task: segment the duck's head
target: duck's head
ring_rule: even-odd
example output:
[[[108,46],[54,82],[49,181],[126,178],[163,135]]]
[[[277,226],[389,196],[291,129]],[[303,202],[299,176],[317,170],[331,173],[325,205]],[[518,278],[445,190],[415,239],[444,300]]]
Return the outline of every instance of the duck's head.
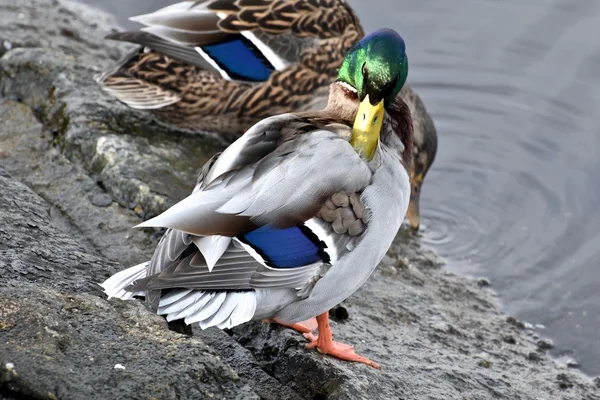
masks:
[[[346,97],[352,97],[359,102],[358,110],[355,115],[351,143],[358,153],[367,159],[371,159],[377,146],[386,110],[390,111],[394,104],[396,97],[406,81],[408,73],[408,60],[406,54],[404,41],[398,33],[390,29],[380,29],[365,37],[361,40],[348,52],[340,69],[336,84],[342,87]]]

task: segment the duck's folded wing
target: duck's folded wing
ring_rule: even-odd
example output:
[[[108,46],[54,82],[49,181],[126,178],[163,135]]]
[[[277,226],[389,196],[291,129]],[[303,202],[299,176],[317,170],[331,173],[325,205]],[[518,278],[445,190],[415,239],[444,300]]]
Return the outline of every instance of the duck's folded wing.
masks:
[[[259,289],[294,289],[299,300],[307,298],[320,278],[331,268],[330,263],[334,263],[354,248],[355,239],[359,239],[365,228],[366,213],[355,193],[336,193],[327,201],[317,216],[304,224],[302,229],[294,228],[278,231],[273,229],[259,230],[268,243],[264,248],[265,241],[250,238],[200,237],[169,229],[162,238],[151,261],[141,266],[143,270],[127,270],[124,277],[113,277],[103,285],[114,296],[125,298],[142,295],[156,309],[169,315],[171,319],[183,318],[196,312],[195,306],[201,307],[202,301],[190,309],[186,305],[204,293],[235,292]],[[320,238],[312,244],[318,246],[317,252],[328,256],[307,262],[297,262],[306,259],[306,245],[310,236]],[[207,249],[216,252],[216,260],[210,266],[206,255]],[[252,247],[256,243],[265,250],[262,259]],[[275,250],[275,258],[265,262]],[[181,316],[177,313],[182,310],[188,311]],[[293,264],[282,265],[281,261],[287,261]],[[302,232],[309,233],[308,238],[302,236]],[[226,248],[220,248],[223,243]]]
[[[192,245],[174,262],[156,256],[152,259],[159,264],[162,259],[164,268],[159,272],[138,280],[126,290],[133,292],[152,291],[177,288],[217,291],[249,290],[260,288],[295,288],[299,289],[304,287],[319,267],[319,265],[311,264],[294,268],[277,269],[269,267],[258,261],[248,252],[246,247],[237,239],[229,240],[229,245],[212,268],[208,267],[205,259],[198,249]]]
[[[149,48],[165,56],[167,56],[184,63],[190,64],[209,71],[215,71],[214,66],[204,59],[199,54],[194,48],[187,45],[174,42],[164,39],[152,33],[144,31],[128,31],[124,32],[111,33],[105,37],[107,39],[132,43],[142,46],[142,49],[137,49],[135,53],[140,52],[146,53],[143,48]],[[221,34],[217,35],[216,34],[205,38],[206,40],[217,39],[222,39],[225,35]],[[114,68],[123,68],[123,62],[106,73],[113,73]],[[128,54],[125,60],[128,61],[133,58],[133,54]],[[156,56],[155,57],[155,62],[163,62],[165,61]],[[145,62],[152,62],[143,59],[142,57],[138,57],[137,62],[139,63],[140,59]]]
[[[296,227],[282,230],[261,228],[239,238],[231,238],[215,236],[199,237],[171,229],[163,236],[148,267],[145,277],[137,280],[127,290],[135,293],[144,292],[151,303],[157,304],[161,289],[174,289],[179,288],[220,291],[287,288],[297,290],[299,297],[303,298],[310,294],[315,282],[334,264],[347,253],[352,251],[365,230],[365,222],[368,216],[356,193],[338,192],[326,201],[316,217],[304,223],[301,229]],[[213,259],[207,256],[208,252],[213,252]]]
[[[372,176],[372,171],[348,143],[336,133],[326,130],[317,130],[293,135],[285,140],[280,136],[278,141],[266,134],[262,135],[255,128],[226,150],[213,167],[213,171],[223,169],[223,173],[213,179],[202,189],[195,192],[160,215],[137,226],[140,227],[167,227],[200,236],[217,235],[235,236],[254,227],[268,225],[279,228],[285,228],[295,226],[314,217],[329,197],[338,192],[344,191],[352,193],[359,192],[366,187]],[[266,133],[270,123],[260,129]],[[262,158],[259,149],[267,153]],[[238,153],[229,154],[230,150]],[[242,166],[243,161],[249,163]],[[257,157],[258,161],[252,162]]]
[[[152,36],[126,34],[112,35],[114,39],[134,42],[174,57],[184,55],[186,61],[198,66],[207,59],[211,59],[215,64],[212,69],[227,73],[229,60],[218,53],[223,49],[236,50],[236,57],[240,57],[242,47],[250,52],[245,56],[252,58],[250,53],[267,60],[274,69],[281,70],[299,61],[306,49],[313,48],[319,53],[321,58],[340,58],[338,54],[333,55],[320,51],[315,40],[335,41],[327,46],[328,50],[335,50],[344,53],[363,35],[358,19],[350,7],[342,0],[206,0],[197,2],[187,1],[174,4],[151,13],[130,18],[133,21],[145,25],[142,31],[152,34]],[[198,51],[196,55],[177,48],[183,46]],[[219,45],[225,46],[218,49],[200,47]]]
[[[226,109],[233,113],[260,116],[274,115],[271,104],[278,104],[279,112],[308,105],[317,90],[323,88],[334,79],[346,53],[364,34],[357,17],[344,0],[206,0],[180,2],[147,14],[130,18],[145,26],[139,31],[117,33],[107,36],[111,39],[135,43],[143,46],[115,67],[95,78],[108,92],[135,109],[159,109],[179,102],[182,98],[182,88],[199,84],[214,99],[223,93],[228,94],[236,88],[250,89],[242,96],[229,97]],[[227,81],[232,85],[225,88],[217,82],[208,82],[209,76]],[[266,98],[278,100],[269,102]]]
[[[217,25],[220,19],[217,14],[208,10],[203,6],[194,6],[194,1],[184,1],[163,8],[148,14],[131,17],[130,20],[145,25],[142,31],[148,32],[161,38],[180,45],[193,47],[218,42],[227,38],[227,34],[220,30]]]
[[[313,64],[318,63],[322,66],[333,63],[337,67],[350,47],[364,35],[357,17],[351,8],[343,0],[216,0],[198,2],[201,6],[217,13],[221,18],[217,25],[222,31],[230,33],[240,32],[257,47],[278,71],[298,62]],[[321,73],[327,72],[321,69]]]

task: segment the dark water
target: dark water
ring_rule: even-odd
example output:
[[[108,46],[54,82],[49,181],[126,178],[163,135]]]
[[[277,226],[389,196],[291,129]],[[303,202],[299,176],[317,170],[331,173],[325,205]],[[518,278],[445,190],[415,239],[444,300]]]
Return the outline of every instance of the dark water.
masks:
[[[555,339],[558,355],[574,357],[587,373],[600,374],[600,182],[600,0],[452,0],[348,0],[358,12],[367,31],[386,26],[394,28],[404,36],[411,65],[409,80],[423,98],[436,123],[440,137],[439,153],[434,167],[426,181],[422,198],[424,225],[423,240],[435,248],[447,259],[450,269],[464,274],[489,277],[507,312],[532,323],[544,325],[540,333]],[[119,16],[125,25],[127,16],[151,11],[172,1],[143,1],[85,0]]]

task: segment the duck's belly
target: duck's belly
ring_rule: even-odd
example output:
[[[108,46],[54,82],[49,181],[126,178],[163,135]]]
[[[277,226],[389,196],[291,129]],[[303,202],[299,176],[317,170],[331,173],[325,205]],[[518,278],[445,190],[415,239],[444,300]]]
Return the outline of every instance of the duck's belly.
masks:
[[[269,319],[277,316],[278,312],[282,309],[296,301],[300,300],[295,289],[276,289],[270,290],[256,289],[257,308],[253,318],[253,320]],[[305,319],[313,317],[309,315]]]

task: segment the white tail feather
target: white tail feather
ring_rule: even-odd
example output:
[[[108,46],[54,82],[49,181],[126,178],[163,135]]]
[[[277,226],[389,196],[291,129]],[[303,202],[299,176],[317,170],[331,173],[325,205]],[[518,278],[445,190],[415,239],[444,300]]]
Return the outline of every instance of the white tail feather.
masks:
[[[237,293],[233,292],[226,295],[224,300],[217,312],[214,313],[212,317],[200,322],[199,324],[202,329],[205,329],[212,326],[216,326],[222,323],[228,319],[235,308],[238,304],[241,298],[241,293]]]
[[[252,293],[241,293],[242,297],[238,302],[237,305],[228,318],[217,326],[219,329],[232,328],[232,327],[251,320],[255,313],[257,304],[256,297],[253,292],[251,297],[250,294]]]
[[[170,304],[174,303],[178,301],[184,297],[189,293],[193,291],[190,289],[186,289],[188,290],[180,290],[172,291],[167,294],[160,299],[159,308],[164,307]]]
[[[141,293],[137,293],[126,291],[125,288],[137,280],[146,277],[147,269],[149,262],[145,262],[119,272],[113,275],[100,285],[103,288],[109,299],[114,297],[125,300],[129,300],[136,296],[144,295]]]
[[[202,308],[211,300],[214,295],[212,292],[196,292],[200,294],[199,295],[194,303],[187,307],[183,309],[178,313],[173,316],[174,321],[175,320],[188,318],[186,317],[196,312]]]
[[[197,290],[174,290],[161,299],[157,313],[165,316],[168,321],[184,319],[186,324],[198,323],[202,329],[214,326],[221,328],[229,328],[246,322],[252,319],[256,310],[257,302],[255,292],[208,292]]]
[[[160,314],[169,314],[176,313],[186,308],[195,302],[202,294],[202,293],[195,291],[190,291],[178,300],[172,303],[165,306],[161,303],[159,304],[159,308],[157,312]]]
[[[212,317],[219,309],[223,303],[227,294],[224,292],[216,292],[214,297],[209,301],[205,307],[201,309],[193,316],[189,316],[186,320],[189,319],[190,323],[197,322],[201,322],[207,319]]]

